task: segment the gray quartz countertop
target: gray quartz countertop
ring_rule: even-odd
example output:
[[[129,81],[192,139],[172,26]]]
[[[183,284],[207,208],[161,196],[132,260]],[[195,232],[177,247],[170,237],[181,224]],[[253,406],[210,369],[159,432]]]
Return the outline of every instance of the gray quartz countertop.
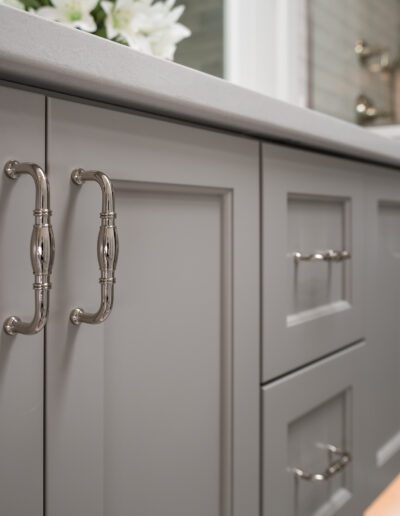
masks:
[[[283,141],[400,167],[400,144],[356,126],[310,110],[296,107],[188,68],[139,53],[129,48],[0,4],[0,79],[38,87],[60,93],[73,95],[208,125],[262,138]]]

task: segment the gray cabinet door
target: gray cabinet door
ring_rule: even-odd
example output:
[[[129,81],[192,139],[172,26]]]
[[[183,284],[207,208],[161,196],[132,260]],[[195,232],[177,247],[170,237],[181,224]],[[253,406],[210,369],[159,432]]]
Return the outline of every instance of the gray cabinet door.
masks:
[[[43,510],[43,366],[44,339],[43,332],[33,336],[18,335],[13,337],[6,335],[1,326],[0,331],[0,514],[6,516],[42,516]],[[0,166],[1,170],[0,185],[0,324],[12,314],[31,321],[34,312],[33,279],[29,250],[33,221],[32,213],[35,203],[35,185],[30,177],[25,176],[14,182],[7,178],[3,172],[4,164],[10,159],[35,162],[44,168],[45,162],[45,97],[0,86]]]
[[[368,186],[368,195],[366,205],[366,222],[368,226],[366,282],[367,294],[366,298],[367,310],[366,326],[369,343],[368,378],[368,396],[373,407],[373,418],[380,422],[375,431],[368,433],[369,447],[371,454],[371,472],[369,476],[371,495],[375,494],[385,486],[398,474],[400,467],[400,324],[399,318],[400,310],[400,177],[398,173],[375,167],[369,167],[366,179]]]
[[[259,201],[258,146],[256,142],[106,109],[58,100],[49,100],[48,167],[53,189],[54,229],[60,245],[53,275],[55,287],[47,338],[47,432],[48,512],[53,516],[258,516],[259,488]],[[79,306],[96,311],[100,294],[96,247],[102,193],[96,184],[87,183],[80,188],[71,183],[70,174],[76,166],[108,173],[114,185],[120,246],[113,312],[104,324],[73,326],[69,321],[70,309]]]
[[[364,337],[362,313],[362,253],[364,225],[363,219],[364,193],[363,189],[362,164],[281,146],[264,144],[263,149],[263,281],[263,380],[268,381],[339,349]],[[350,259],[344,259],[343,251],[350,253]]]
[[[374,431],[379,424],[376,420],[365,426],[366,395],[363,379],[366,362],[366,343],[361,343],[263,387],[263,516],[359,516],[369,500],[368,485],[364,479],[369,474],[365,451],[366,433]],[[309,474],[325,473],[329,465],[343,460],[342,455],[329,453],[327,449],[328,444],[351,454],[351,461],[326,480],[316,479],[312,481],[296,476],[294,469],[300,469]]]

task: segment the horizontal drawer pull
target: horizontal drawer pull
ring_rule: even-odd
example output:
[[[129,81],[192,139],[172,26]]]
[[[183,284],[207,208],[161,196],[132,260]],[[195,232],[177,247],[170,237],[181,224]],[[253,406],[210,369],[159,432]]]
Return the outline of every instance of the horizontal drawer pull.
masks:
[[[301,479],[308,481],[315,482],[321,482],[329,480],[332,477],[343,470],[352,459],[351,454],[336,447],[332,445],[326,445],[321,448],[328,450],[329,454],[338,456],[338,459],[330,464],[324,472],[312,474],[313,473],[307,473],[303,470],[299,468],[290,468],[290,471],[294,474],[296,478]]]
[[[305,254],[298,252],[292,253],[296,263],[303,261],[314,261],[337,262],[342,262],[351,258],[351,253],[345,249],[341,251],[329,249],[330,250],[317,251],[311,254]]]

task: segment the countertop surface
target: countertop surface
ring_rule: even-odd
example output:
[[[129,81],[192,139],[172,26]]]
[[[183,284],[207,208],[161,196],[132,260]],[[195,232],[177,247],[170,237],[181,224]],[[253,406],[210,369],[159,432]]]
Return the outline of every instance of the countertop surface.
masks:
[[[123,46],[0,4],[0,79],[103,102],[203,124],[257,137],[293,143],[304,146],[400,167],[400,143],[372,133],[362,128],[310,110],[299,108],[232,84],[228,82],[182,66],[145,55]]]

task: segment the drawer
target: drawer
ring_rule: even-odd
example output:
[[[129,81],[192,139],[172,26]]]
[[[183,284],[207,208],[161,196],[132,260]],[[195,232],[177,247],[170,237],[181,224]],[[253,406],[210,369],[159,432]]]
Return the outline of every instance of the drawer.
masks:
[[[367,470],[367,456],[364,449],[365,413],[363,378],[362,371],[365,366],[365,344],[361,343],[353,347],[305,368],[282,379],[265,386],[262,393],[263,407],[263,516],[352,516],[359,514],[368,501],[368,490],[362,478],[363,470]],[[325,479],[314,479],[301,478],[301,470],[306,475],[323,474],[333,463],[332,474]],[[336,452],[328,446],[334,446],[341,451]],[[369,432],[374,431],[369,424]]]
[[[264,269],[263,292],[263,380],[268,381],[363,338],[361,298],[362,299],[363,193],[362,164],[275,145],[263,145],[263,265]]]

